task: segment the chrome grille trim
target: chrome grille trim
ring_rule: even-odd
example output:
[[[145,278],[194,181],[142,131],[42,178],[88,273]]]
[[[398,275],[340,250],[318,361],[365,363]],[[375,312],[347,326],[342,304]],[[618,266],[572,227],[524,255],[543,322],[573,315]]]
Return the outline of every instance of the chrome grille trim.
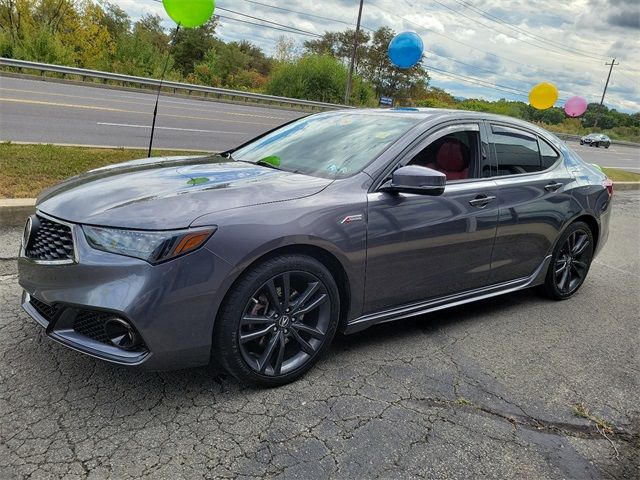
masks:
[[[68,229],[70,237],[71,245],[64,245],[60,239],[56,249],[62,249],[64,254],[67,258],[58,259],[34,258],[31,249],[27,250],[27,245],[24,244],[24,238],[21,243],[20,256],[26,260],[35,264],[50,265],[61,265],[78,263],[76,229],[76,225],[50,216],[37,210],[36,216],[47,224],[47,228],[61,226]],[[31,234],[38,236],[38,231]],[[61,254],[58,250],[56,253]],[[39,230],[43,227],[41,225]]]

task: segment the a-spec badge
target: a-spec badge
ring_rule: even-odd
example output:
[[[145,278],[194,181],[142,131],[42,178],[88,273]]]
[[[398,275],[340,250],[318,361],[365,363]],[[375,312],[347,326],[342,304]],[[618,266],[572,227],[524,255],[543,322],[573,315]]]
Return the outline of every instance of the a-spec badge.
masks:
[[[361,214],[357,214],[359,215],[351,215],[347,216],[343,219],[342,219],[340,223],[344,225],[349,224],[356,221],[362,221],[363,219],[363,215]]]

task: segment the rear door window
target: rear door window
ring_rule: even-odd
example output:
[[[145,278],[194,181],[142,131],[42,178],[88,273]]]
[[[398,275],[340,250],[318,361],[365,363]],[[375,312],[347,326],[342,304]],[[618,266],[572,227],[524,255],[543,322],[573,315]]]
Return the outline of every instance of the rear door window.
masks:
[[[537,136],[515,128],[498,125],[491,125],[491,142],[493,143],[497,160],[497,175],[501,176],[537,172],[545,169],[542,164],[539,146]]]

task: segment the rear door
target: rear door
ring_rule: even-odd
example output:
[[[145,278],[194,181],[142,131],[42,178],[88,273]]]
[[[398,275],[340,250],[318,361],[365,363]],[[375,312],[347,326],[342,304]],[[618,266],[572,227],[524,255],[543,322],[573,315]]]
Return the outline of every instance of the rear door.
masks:
[[[498,222],[491,264],[491,283],[498,283],[530,276],[542,263],[551,250],[554,243],[568,216],[572,194],[566,189],[573,179],[556,148],[532,131],[501,123],[489,123],[488,127],[492,156],[492,178],[496,181],[498,196]]]

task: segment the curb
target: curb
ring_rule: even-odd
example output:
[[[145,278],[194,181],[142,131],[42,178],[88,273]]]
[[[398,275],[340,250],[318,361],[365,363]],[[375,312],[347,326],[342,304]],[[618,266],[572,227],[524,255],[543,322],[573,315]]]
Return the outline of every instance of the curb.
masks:
[[[24,226],[27,217],[35,212],[35,205],[36,199],[0,199],[0,227],[20,227]]]
[[[121,150],[137,150],[147,152],[149,147],[113,145],[78,144],[70,143],[40,142],[16,141],[8,139],[4,139],[0,138],[0,144],[4,143],[8,143],[12,145],[26,145],[49,146],[65,147],[84,148],[98,149]],[[201,150],[199,149],[180,149],[153,148],[153,151],[167,151],[205,154],[206,155],[220,153],[218,152]],[[2,205],[2,199],[0,199],[0,205]]]

